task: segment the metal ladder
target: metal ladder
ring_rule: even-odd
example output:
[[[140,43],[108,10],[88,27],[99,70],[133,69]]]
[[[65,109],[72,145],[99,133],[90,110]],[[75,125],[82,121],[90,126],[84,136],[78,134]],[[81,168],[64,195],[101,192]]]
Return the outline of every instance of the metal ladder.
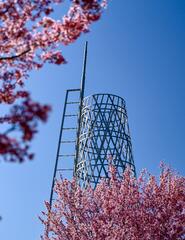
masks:
[[[52,208],[52,204],[55,199],[55,195],[54,190],[55,181],[58,180],[71,177],[74,175],[74,169],[75,163],[74,165],[76,154],[76,150],[78,127],[79,116],[80,98],[80,93],[81,89],[68,89],[66,92],[65,100],[61,125],[59,137],[57,150],[56,159],[54,170],[51,190],[50,197],[50,205]],[[74,95],[72,100],[69,99],[73,96],[70,95]]]
[[[61,125],[60,131],[57,151],[55,164],[52,182],[50,197],[50,206],[52,209],[52,202],[56,199],[56,195],[54,192],[55,181],[66,178],[70,178],[74,176],[75,174],[77,160],[79,153],[79,136],[81,125],[81,116],[82,106],[84,95],[85,84],[86,72],[87,52],[88,42],[85,43],[84,53],[83,66],[82,70],[81,85],[79,89],[67,89],[66,94],[65,100]],[[70,95],[77,93],[77,98],[74,100],[70,100]],[[70,106],[75,106],[77,107],[70,111]],[[64,152],[70,149],[71,145],[71,152]],[[67,123],[70,126],[66,126]],[[72,119],[70,123],[70,119]],[[66,177],[65,176],[66,173]]]

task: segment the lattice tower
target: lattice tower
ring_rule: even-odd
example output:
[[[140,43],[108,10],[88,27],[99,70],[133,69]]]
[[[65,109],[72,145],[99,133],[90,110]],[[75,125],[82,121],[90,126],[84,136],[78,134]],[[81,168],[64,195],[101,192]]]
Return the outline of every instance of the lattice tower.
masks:
[[[96,94],[84,98],[82,106],[80,131],[79,136],[79,151],[75,170],[75,174],[78,182],[82,187],[86,187],[89,183],[95,187],[101,178],[109,178],[109,172],[108,168],[110,163],[109,158],[113,159],[112,163],[116,168],[118,177],[122,177],[124,171],[127,166],[129,166],[135,176],[135,168],[132,151],[132,147],[125,102],[121,97],[111,94]]]

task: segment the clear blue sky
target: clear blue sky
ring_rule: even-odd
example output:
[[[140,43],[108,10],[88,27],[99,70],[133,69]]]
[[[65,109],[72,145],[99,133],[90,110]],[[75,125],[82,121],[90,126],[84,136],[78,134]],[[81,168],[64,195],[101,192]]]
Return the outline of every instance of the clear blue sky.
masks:
[[[58,67],[50,65],[45,66],[40,72],[34,72],[27,84],[35,99],[52,105],[53,109],[47,124],[40,126],[40,131],[33,143],[32,149],[36,154],[35,160],[21,165],[1,163],[0,172],[0,187],[1,191],[0,206],[0,214],[4,217],[0,225],[0,239],[7,240],[37,240],[42,232],[42,226],[37,217],[44,208],[43,201],[49,197],[55,157],[65,93],[66,88],[78,88],[80,81],[84,40],[89,40],[89,47],[87,73],[86,96],[93,93],[106,92],[113,93],[121,96],[126,100],[132,139],[134,155],[137,172],[145,167],[155,174],[159,173],[158,165],[161,160],[169,164],[181,174],[185,175],[184,163],[185,159],[185,79],[185,0],[126,0],[112,0],[102,19],[92,26],[90,33],[82,36],[76,43],[63,49],[63,53],[68,61],[67,65]],[[59,7],[56,14],[60,15]]]

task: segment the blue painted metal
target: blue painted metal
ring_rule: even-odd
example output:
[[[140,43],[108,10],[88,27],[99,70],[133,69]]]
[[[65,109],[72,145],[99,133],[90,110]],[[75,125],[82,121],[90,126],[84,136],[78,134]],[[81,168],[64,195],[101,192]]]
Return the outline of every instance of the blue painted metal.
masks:
[[[129,166],[136,177],[136,172],[133,158],[132,147],[127,114],[125,102],[123,98],[112,94],[96,94],[84,98],[86,74],[87,54],[87,50],[88,42],[85,43],[83,65],[81,81],[81,87],[78,89],[70,89],[66,91],[66,94],[62,119],[54,170],[50,198],[51,207],[54,199],[54,190],[55,180],[60,179],[64,176],[64,171],[69,177],[69,172],[72,173],[70,177],[75,176],[79,185],[86,188],[90,183],[94,188],[99,183],[101,178],[108,178],[109,176],[108,166],[110,157],[112,158],[112,163],[116,168],[118,177],[121,177],[126,167]],[[70,153],[65,153],[66,144],[74,146],[74,151]],[[74,133],[74,138],[65,139],[64,132],[69,132],[69,131]],[[69,94],[73,94],[75,93],[79,94],[77,100],[69,100],[70,98]],[[73,105],[77,106],[76,111],[71,112],[66,110]],[[73,126],[68,126],[64,125],[73,117]]]
[[[84,98],[81,116],[81,125],[79,137],[79,149],[78,160],[76,168],[76,175],[78,183],[83,187],[86,187],[89,183],[95,188],[101,178],[108,178],[109,176],[108,166],[110,157],[112,158],[112,163],[116,168],[118,177],[122,177],[124,170],[128,165],[136,176],[136,174],[132,151],[132,147],[125,102],[121,97],[111,94],[95,94]]]

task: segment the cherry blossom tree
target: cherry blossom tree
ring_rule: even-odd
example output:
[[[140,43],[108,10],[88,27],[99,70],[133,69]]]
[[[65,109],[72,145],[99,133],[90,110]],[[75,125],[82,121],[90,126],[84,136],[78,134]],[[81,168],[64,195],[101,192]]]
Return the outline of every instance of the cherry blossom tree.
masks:
[[[0,2],[0,93],[0,105],[5,113],[0,115],[0,124],[4,130],[0,132],[0,155],[5,161],[22,162],[27,159],[32,159],[34,155],[29,152],[29,144],[33,137],[37,131],[39,121],[46,121],[50,110],[49,106],[41,104],[32,100],[29,92],[25,89],[24,82],[29,76],[29,72],[35,69],[39,69],[43,67],[45,63],[51,63],[59,65],[67,62],[61,52],[61,46],[67,45],[73,43],[81,34],[89,31],[89,25],[99,19],[106,4],[106,0],[71,0],[71,5],[67,13],[59,20],[54,19],[49,16],[54,10],[54,4],[62,5],[63,0],[7,0]]]
[[[86,189],[82,189],[76,185],[75,180],[69,181],[70,180],[57,181],[55,189],[57,194],[57,198],[51,210],[49,203],[46,202],[47,211],[42,213],[45,215],[40,219],[45,226],[45,233],[42,239],[45,240],[88,240],[92,239],[101,240],[163,240],[185,240],[185,178],[177,174],[163,165],[161,168],[161,173],[159,179],[145,171],[143,171],[138,179],[133,177],[130,170],[125,171],[122,179],[117,179],[115,169],[111,166],[111,176],[109,180],[102,180],[94,190],[90,187]]]

